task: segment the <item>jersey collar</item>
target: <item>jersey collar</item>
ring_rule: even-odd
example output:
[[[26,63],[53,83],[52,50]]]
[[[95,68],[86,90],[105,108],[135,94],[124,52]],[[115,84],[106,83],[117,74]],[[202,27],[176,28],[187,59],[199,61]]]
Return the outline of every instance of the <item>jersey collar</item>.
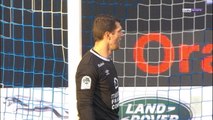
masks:
[[[110,59],[105,58],[101,56],[95,51],[92,49],[90,49],[90,52],[101,59],[105,61],[110,61]]]

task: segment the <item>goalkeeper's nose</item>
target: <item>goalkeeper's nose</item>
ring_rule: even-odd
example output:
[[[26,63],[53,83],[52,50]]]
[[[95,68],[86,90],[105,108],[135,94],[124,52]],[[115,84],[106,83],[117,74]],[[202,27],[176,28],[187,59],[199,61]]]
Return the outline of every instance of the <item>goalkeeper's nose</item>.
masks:
[[[121,32],[121,36],[124,36],[125,34],[125,30],[122,30]]]

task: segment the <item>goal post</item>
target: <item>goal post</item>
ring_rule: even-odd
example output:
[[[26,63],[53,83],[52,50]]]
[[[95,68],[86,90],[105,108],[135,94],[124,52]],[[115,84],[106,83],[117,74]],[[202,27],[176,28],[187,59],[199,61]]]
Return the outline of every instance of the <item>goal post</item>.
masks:
[[[68,33],[69,43],[68,41],[69,49],[69,88],[69,101],[70,99],[69,105],[70,103],[69,108],[73,108],[71,109],[69,109],[69,115],[73,117],[72,118],[73,120],[77,120],[78,118],[76,95],[76,91],[75,74],[77,69],[77,65],[78,65],[81,59],[82,55],[82,35],[81,24],[82,26],[81,19],[81,0],[72,1],[68,0],[68,22],[68,27],[69,35]]]

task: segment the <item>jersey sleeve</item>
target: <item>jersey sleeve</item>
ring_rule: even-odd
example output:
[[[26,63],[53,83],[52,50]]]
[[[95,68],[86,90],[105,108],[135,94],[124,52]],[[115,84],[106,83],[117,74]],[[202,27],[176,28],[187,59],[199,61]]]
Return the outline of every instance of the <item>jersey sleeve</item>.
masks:
[[[95,120],[94,112],[93,107],[93,100],[95,88],[97,77],[98,75],[96,70],[94,66],[92,65],[80,65],[77,70],[76,77],[76,81],[77,97],[77,101],[78,115],[80,119],[81,120]]]

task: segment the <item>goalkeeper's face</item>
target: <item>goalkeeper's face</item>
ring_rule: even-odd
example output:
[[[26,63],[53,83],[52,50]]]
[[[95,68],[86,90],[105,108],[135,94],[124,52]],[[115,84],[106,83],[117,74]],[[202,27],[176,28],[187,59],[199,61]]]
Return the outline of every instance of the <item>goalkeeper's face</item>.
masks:
[[[111,51],[119,49],[120,45],[120,39],[121,41],[123,34],[124,36],[122,29],[122,28],[119,22],[116,22],[116,29],[112,32],[110,36],[111,36],[109,42],[109,48]]]

